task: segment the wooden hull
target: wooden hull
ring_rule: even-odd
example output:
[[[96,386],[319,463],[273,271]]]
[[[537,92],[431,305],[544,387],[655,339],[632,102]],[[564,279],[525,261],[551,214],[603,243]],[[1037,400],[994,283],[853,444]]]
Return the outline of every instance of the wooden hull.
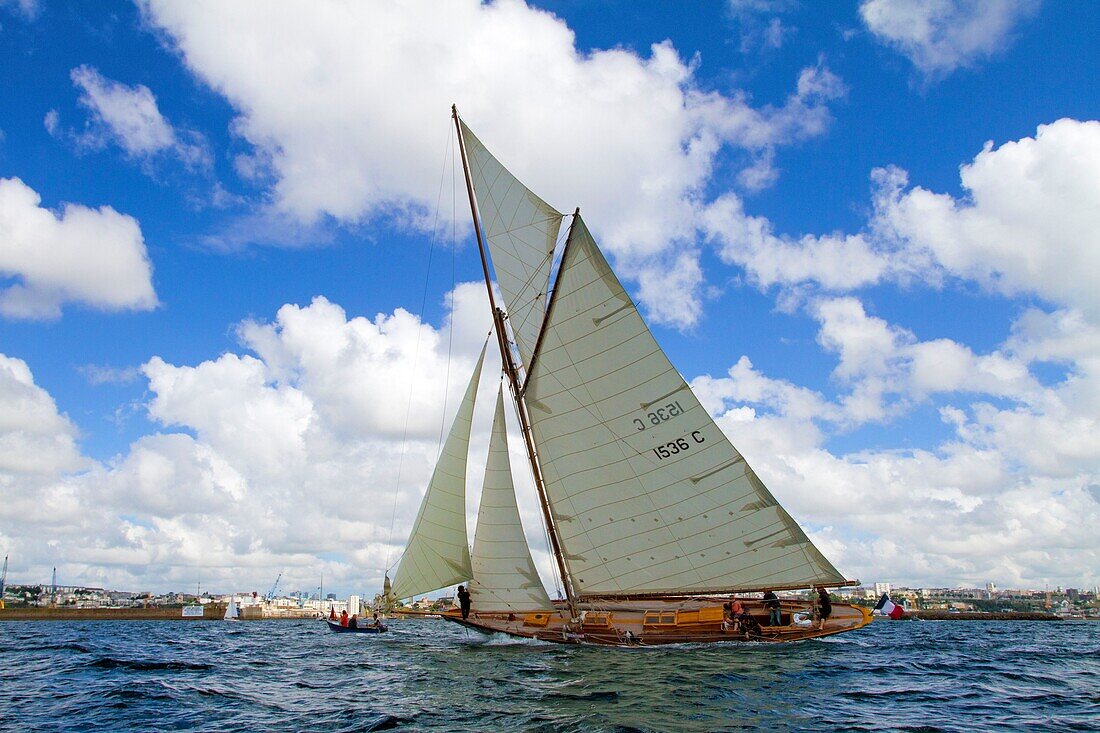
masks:
[[[380,627],[368,626],[362,626],[355,628],[342,626],[340,623],[325,619],[327,625],[330,631],[341,633],[369,633],[374,634],[386,632],[388,630],[384,625]]]
[[[871,622],[870,612],[857,606],[834,603],[832,613],[822,629],[791,623],[795,614],[811,614],[810,601],[783,601],[781,610],[784,626],[767,626],[769,615],[759,600],[741,601],[756,624],[746,623],[744,629],[731,627],[722,621],[722,605],[729,598],[712,598],[622,601],[582,605],[583,619],[579,623],[570,621],[568,611],[560,607],[537,613],[481,613],[473,611],[465,621],[456,610],[442,614],[444,620],[486,633],[497,633],[558,643],[621,646],[725,642],[789,642],[832,635],[857,629]]]

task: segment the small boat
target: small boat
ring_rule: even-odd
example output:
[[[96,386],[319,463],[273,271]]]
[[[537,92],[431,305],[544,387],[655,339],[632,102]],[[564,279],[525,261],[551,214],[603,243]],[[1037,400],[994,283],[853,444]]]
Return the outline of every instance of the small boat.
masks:
[[[349,627],[341,625],[340,623],[325,619],[325,621],[331,631],[336,632],[366,633],[375,634],[385,632],[389,629],[384,625],[375,626],[373,625],[367,625],[355,627]]]
[[[233,596],[225,611],[224,620],[231,621],[235,621],[239,619],[240,615],[239,607],[238,607],[235,596]]]

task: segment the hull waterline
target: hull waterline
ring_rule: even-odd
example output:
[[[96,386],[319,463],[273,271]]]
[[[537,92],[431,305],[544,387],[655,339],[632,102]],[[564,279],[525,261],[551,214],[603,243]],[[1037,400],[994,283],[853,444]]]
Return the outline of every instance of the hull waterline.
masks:
[[[372,626],[364,626],[355,628],[342,626],[341,624],[324,619],[330,631],[341,633],[362,633],[375,634],[387,631],[385,626],[376,627]]]
[[[669,644],[751,642],[782,643],[834,635],[858,629],[870,623],[871,613],[861,607],[834,603],[832,613],[822,629],[794,622],[796,618],[811,615],[810,602],[783,601],[781,611],[782,626],[768,626],[768,612],[759,601],[742,601],[751,620],[733,627],[723,621],[722,604],[726,598],[702,599],[658,601],[620,601],[581,607],[583,619],[572,621],[565,609],[532,613],[472,612],[464,621],[456,610],[443,614],[442,619],[485,633],[496,633],[557,643],[631,647]]]

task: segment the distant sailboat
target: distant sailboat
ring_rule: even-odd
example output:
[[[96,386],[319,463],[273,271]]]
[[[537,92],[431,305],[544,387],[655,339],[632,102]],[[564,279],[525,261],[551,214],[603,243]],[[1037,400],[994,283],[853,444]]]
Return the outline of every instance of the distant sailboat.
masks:
[[[624,645],[745,640],[785,641],[838,633],[867,625],[871,616],[860,608],[837,602],[821,628],[791,624],[792,616],[811,612],[811,601],[783,600],[780,626],[759,628],[769,615],[761,600],[741,598],[747,617],[730,619],[723,606],[735,594],[850,585],[784,510],[715,423],[661,349],[576,211],[559,258],[554,255],[563,216],[524,186],[491,155],[453,110],[495,333],[564,600],[551,602],[535,569],[520,522],[508,459],[502,386],[497,405],[472,557],[467,546],[464,496],[466,453],[482,354],[426,494],[393,583],[393,595],[399,599],[468,580],[473,608],[467,619],[453,612],[443,618],[480,630],[561,642]],[[505,303],[497,307],[490,274],[490,261]],[[550,289],[551,264],[560,259],[557,276]]]
[[[235,596],[232,596],[230,601],[226,609],[223,620],[232,621],[238,620],[240,615]]]

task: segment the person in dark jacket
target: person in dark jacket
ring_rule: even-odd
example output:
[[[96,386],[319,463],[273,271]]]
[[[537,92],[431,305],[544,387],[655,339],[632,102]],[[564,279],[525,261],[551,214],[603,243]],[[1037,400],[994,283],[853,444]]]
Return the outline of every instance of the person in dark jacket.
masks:
[[[764,593],[762,598],[764,607],[769,611],[769,626],[777,626],[781,625],[781,607],[779,599],[773,591],[769,590]]]
[[[831,600],[827,591],[822,585],[817,588],[817,597],[815,603],[817,629],[822,630],[826,621],[831,614],[832,607]]]
[[[457,594],[461,611],[462,620],[467,620],[471,607],[471,594],[464,586],[460,585],[457,590]]]
[[[357,615],[351,615],[348,621],[348,627],[352,629],[358,629],[358,624]]]

